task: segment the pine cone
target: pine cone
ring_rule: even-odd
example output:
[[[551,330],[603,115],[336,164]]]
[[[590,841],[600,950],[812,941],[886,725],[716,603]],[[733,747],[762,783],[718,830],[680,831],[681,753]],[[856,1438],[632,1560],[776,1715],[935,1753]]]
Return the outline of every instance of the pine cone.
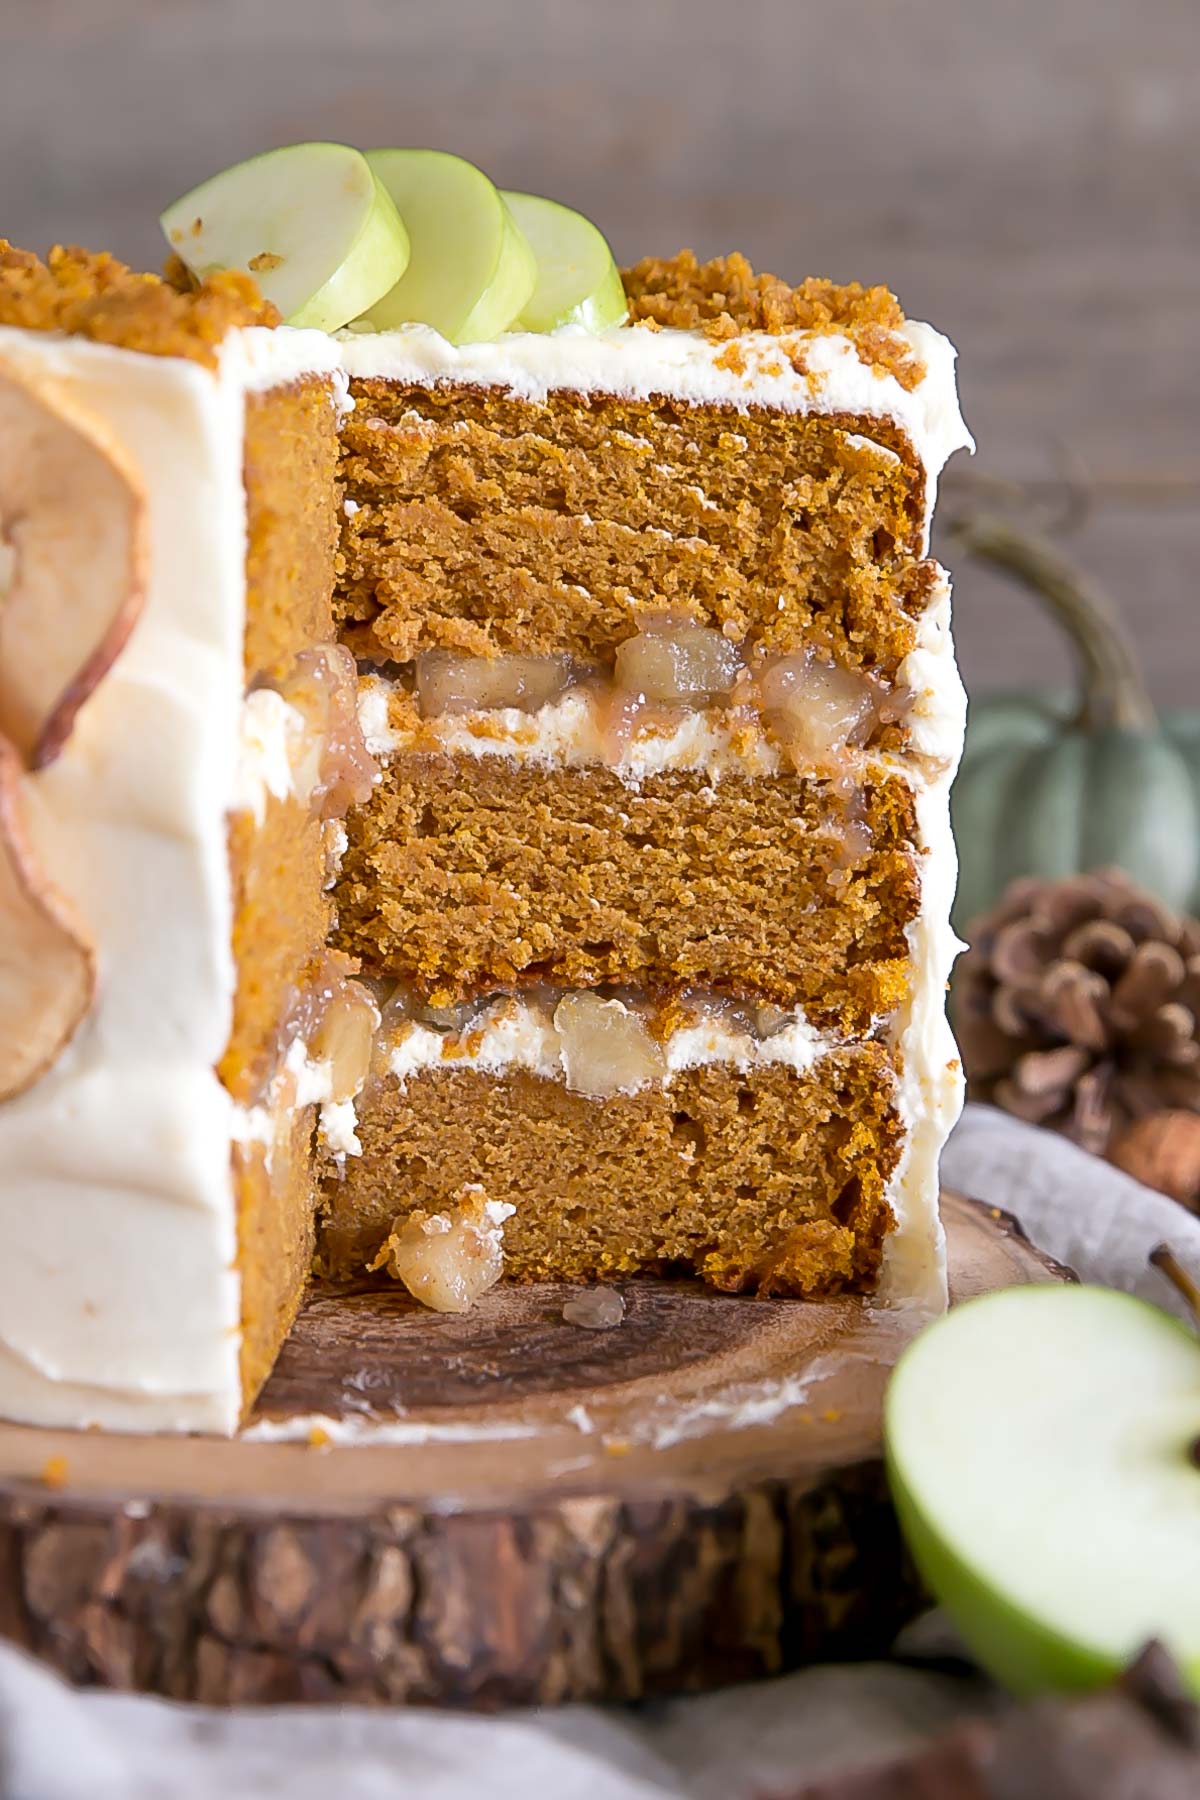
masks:
[[[971,1098],[991,1102],[1024,1119],[1063,1131],[1087,1150],[1103,1155],[1115,1137],[1135,1120],[1167,1108],[1200,1111],[1200,921],[1180,918],[1118,870],[1050,881],[1031,878],[1012,883],[998,906],[969,929],[971,943],[953,983],[953,1013]]]

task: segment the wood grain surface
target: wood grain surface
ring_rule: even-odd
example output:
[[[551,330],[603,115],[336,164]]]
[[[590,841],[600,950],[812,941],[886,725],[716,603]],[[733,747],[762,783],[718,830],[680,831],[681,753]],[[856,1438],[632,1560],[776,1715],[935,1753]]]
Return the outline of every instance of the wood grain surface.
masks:
[[[562,1317],[569,1289],[548,1285],[494,1289],[466,1318],[430,1318],[392,1286],[309,1296],[243,1439],[139,1437],[0,1426],[0,1630],[79,1680],[221,1701],[420,1701],[479,1706],[651,1694],[753,1677],[804,1661],[881,1654],[920,1601],[888,1498],[880,1445],[883,1386],[917,1320],[849,1296],[820,1303],[718,1296],[694,1284],[629,1281],[623,1323],[606,1333],[587,1332]],[[1002,1213],[944,1195],[953,1297],[1064,1277]],[[312,1416],[324,1416],[327,1430],[310,1438]],[[290,1426],[299,1442],[271,1436]]]
[[[106,246],[156,266],[162,253],[153,219],[163,203],[221,165],[276,142],[319,136],[451,146],[478,160],[504,184],[550,191],[598,218],[624,260],[689,244],[705,254],[740,245],[762,268],[890,282],[914,315],[931,318],[961,346],[963,405],[980,445],[977,474],[1049,482],[1067,471],[1091,493],[1089,516],[1071,539],[1084,563],[1115,588],[1137,633],[1161,702],[1188,702],[1197,682],[1196,565],[1200,547],[1200,387],[1193,344],[1200,310],[1200,5],[1190,0],[668,0],[37,0],[0,0],[0,232],[40,248],[55,238]],[[969,687],[1060,676],[1066,667],[1051,631],[986,572],[960,570],[957,625]]]

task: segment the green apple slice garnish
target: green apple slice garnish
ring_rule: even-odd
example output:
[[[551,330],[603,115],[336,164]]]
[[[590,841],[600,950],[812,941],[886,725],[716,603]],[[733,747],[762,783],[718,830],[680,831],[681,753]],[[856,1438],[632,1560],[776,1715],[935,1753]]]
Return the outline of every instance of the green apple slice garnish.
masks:
[[[1162,1311],[1125,1294],[1094,1287],[1034,1286],[1001,1291],[957,1307],[919,1336],[903,1355],[892,1378],[884,1410],[887,1457],[897,1511],[919,1571],[982,1665],[1016,1694],[1097,1686],[1114,1678],[1152,1637],[1163,1642],[1200,1696],[1200,1339]]]
[[[367,160],[405,220],[413,252],[407,269],[387,294],[365,311],[366,322],[378,329],[390,329],[424,322],[454,344],[491,339],[512,324],[533,293],[537,273],[534,255],[495,186],[480,170],[462,158],[437,150],[393,148],[367,152]]]
[[[584,215],[538,195],[507,191],[502,196],[532,249],[537,265],[537,284],[521,312],[519,323],[530,331],[545,332],[570,323],[598,333],[622,322],[627,313],[627,301],[620,275],[606,238]]]
[[[395,204],[360,152],[347,146],[315,141],[276,149],[229,168],[181,197],[161,215],[161,224],[171,246],[198,278],[226,268],[248,271],[289,324],[333,331],[364,311],[395,285],[409,262],[409,240]]]

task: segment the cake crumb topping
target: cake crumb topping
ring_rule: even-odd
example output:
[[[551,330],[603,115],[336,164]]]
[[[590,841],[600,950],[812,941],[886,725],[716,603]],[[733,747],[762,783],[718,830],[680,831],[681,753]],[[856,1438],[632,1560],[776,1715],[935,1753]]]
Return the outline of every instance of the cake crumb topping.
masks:
[[[45,261],[0,239],[0,325],[43,331],[56,331],[117,347],[155,355],[183,357],[214,368],[218,349],[229,330],[248,325],[274,326],[280,321],[278,311],[262,298],[254,281],[243,272],[221,271],[194,285],[176,258],[165,277],[131,270],[111,255],[55,245]]]
[[[758,275],[740,252],[702,262],[687,248],[669,259],[647,258],[622,272],[631,323],[661,328],[700,330],[712,341],[734,340],[745,333],[760,332],[783,338],[793,333],[844,334],[852,340],[862,362],[896,378],[905,389],[914,389],[925,374],[924,366],[901,331],[906,319],[898,299],[886,288],[809,277],[796,287],[769,273]],[[737,371],[741,352],[731,343],[721,364]]]

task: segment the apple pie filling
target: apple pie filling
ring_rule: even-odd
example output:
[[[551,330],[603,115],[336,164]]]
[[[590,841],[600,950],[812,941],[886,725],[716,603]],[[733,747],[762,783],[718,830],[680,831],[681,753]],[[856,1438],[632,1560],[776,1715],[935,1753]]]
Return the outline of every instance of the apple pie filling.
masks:
[[[802,1070],[840,1043],[837,1034],[816,1030],[799,1009],[785,1010],[770,1004],[738,1001],[709,991],[693,990],[665,999],[628,986],[566,991],[541,983],[514,994],[495,994],[452,1007],[427,1005],[405,982],[392,985],[373,982],[379,1005],[371,1078],[407,1081],[417,1070],[468,1067],[494,1072],[514,1066],[563,1083],[570,1091],[600,1101],[650,1085],[664,1087],[681,1069],[716,1062],[744,1069],[775,1061]]]
[[[799,770],[842,762],[849,753],[902,748],[910,696],[900,687],[864,670],[850,669],[808,651],[786,656],[737,646],[713,628],[665,615],[651,615],[619,646],[609,666],[564,655],[469,656],[446,650],[425,651],[409,665],[366,665],[360,710],[368,739],[382,755],[397,747],[457,747],[465,734],[497,751],[509,740],[516,750],[535,742],[538,727],[557,737],[570,726],[591,751],[589,759],[620,769],[648,743],[679,741],[682,756],[694,751],[698,733],[732,748],[759,773],[787,765]]]

